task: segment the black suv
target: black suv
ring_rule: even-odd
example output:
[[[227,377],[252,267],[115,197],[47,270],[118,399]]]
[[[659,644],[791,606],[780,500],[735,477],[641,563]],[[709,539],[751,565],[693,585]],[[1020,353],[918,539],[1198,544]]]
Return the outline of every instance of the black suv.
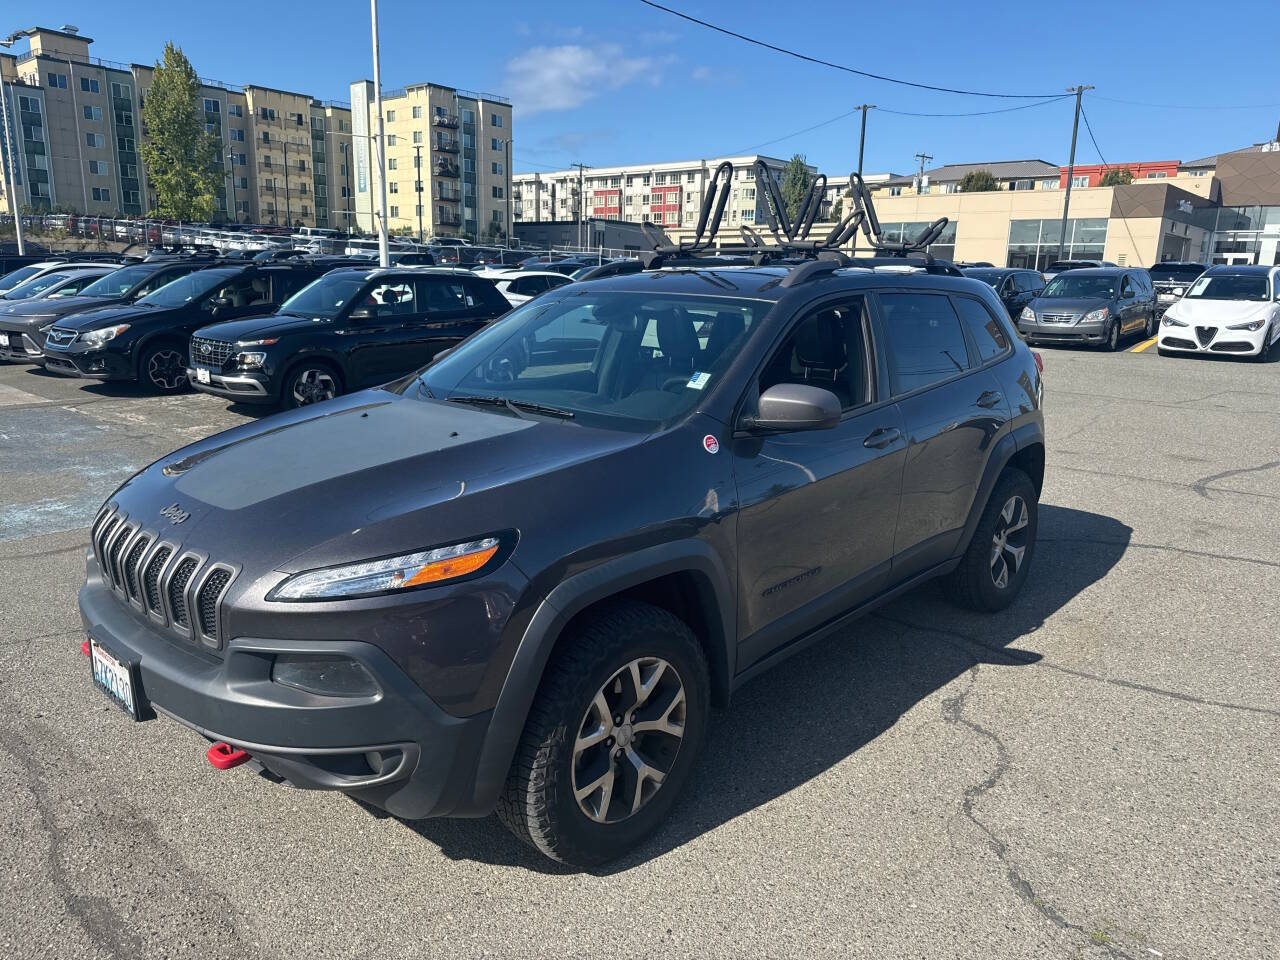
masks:
[[[461,269],[408,267],[384,269],[363,267],[334,270],[302,289],[271,316],[217,323],[197,330],[190,342],[188,378],[196,389],[239,402],[277,404],[290,408],[333,398],[344,392],[385,383],[428,364],[441,350],[448,349],[511,308],[492,282]]]
[[[405,818],[498,814],[518,836],[557,860],[586,866],[617,856],[657,828],[690,778],[715,704],[783,658],[846,627],[853,617],[929,578],[943,576],[960,604],[993,612],[1014,600],[1032,564],[1045,455],[1040,361],[1016,335],[991,287],[962,277],[843,268],[816,260],[793,267],[658,269],[568,285],[516,309],[412,377],[216,434],[159,460],[113,492],[94,521],[80,606],[95,683],[136,720],[161,712],[214,742],[209,760],[222,767],[250,760],[296,786],[344,791]]]
[[[0,358],[42,363],[42,352],[48,330],[68,316],[101,307],[133,303],[168,283],[204,266],[212,261],[193,258],[182,258],[142,262],[120,268],[98,279],[71,296],[15,304],[0,312]]]
[[[1006,308],[1011,319],[1016,322],[1023,309],[1042,292],[1046,284],[1044,276],[1037,271],[1017,268],[970,267],[962,270],[964,275],[988,284],[994,289]]]
[[[278,263],[252,264],[222,264],[191,272],[132,303],[95,309],[70,315],[47,330],[42,362],[50,372],[99,380],[121,381],[138,380],[156,392],[174,393],[187,387],[187,351],[192,331],[215,320],[244,318],[272,313],[281,303],[329,268],[325,263],[291,260]]]

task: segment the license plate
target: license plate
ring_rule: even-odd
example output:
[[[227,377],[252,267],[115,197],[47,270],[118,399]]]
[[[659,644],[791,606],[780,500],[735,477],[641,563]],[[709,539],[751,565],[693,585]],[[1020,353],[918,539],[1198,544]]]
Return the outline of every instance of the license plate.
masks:
[[[137,670],[130,664],[123,662],[108,652],[90,637],[90,658],[93,683],[135,720],[144,719],[140,703],[141,694],[137,682]]]
[[[198,383],[209,384],[210,382],[210,373],[209,369],[197,367],[196,370],[196,378]]]

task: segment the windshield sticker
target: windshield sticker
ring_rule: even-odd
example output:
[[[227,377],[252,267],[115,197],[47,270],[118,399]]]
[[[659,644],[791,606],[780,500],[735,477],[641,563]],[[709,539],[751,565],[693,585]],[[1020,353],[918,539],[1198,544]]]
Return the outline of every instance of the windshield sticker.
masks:
[[[690,389],[701,390],[706,386],[710,379],[711,374],[708,372],[694,372],[685,386]]]

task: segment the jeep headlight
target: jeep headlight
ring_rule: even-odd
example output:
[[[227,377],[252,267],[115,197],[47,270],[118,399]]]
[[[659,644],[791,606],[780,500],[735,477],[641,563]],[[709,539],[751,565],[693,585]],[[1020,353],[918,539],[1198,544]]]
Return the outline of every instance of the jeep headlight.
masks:
[[[129,329],[130,324],[121,324],[86,332],[80,335],[80,340],[91,347],[100,347]]]
[[[1232,330],[1257,331],[1263,327],[1266,322],[1266,318],[1258,318],[1251,321],[1236,324],[1227,326],[1227,329]]]
[[[1109,316],[1109,310],[1106,306],[1097,310],[1091,311],[1087,313],[1081,318],[1080,322],[1085,323],[1093,323],[1105,321]]]
[[[297,601],[339,599],[367,596],[450,581],[475,573],[485,567],[499,551],[502,542],[496,537],[488,537],[404,555],[330,567],[294,574],[266,595],[269,601]]]

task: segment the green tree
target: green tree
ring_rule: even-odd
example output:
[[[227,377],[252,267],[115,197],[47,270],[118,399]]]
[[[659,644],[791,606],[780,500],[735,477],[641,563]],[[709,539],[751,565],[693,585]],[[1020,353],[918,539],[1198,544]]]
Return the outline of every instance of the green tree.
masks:
[[[829,218],[832,221],[839,221],[843,215],[844,200],[852,198],[852,191],[845,191],[845,193],[837,198],[830,211]]]
[[[1134,175],[1130,168],[1125,167],[1118,169],[1114,168],[1107,170],[1100,182],[1100,186],[1109,186],[1126,185],[1134,182]]]
[[[808,169],[805,156],[800,154],[794,154],[785,169],[781,186],[781,193],[788,217],[794,223],[799,215],[804,199],[813,179]]]
[[[184,221],[204,221],[210,219],[216,207],[216,192],[222,177],[218,167],[219,139],[205,130],[203,116],[199,109],[200,80],[196,72],[180,48],[169,42],[165,45],[162,61],[156,63],[153,79],[142,110],[142,120],[149,133],[140,150],[157,197],[153,216]]]
[[[1000,187],[998,182],[991,172],[983,169],[968,171],[963,177],[959,186],[960,192],[983,192],[998,191]]]

